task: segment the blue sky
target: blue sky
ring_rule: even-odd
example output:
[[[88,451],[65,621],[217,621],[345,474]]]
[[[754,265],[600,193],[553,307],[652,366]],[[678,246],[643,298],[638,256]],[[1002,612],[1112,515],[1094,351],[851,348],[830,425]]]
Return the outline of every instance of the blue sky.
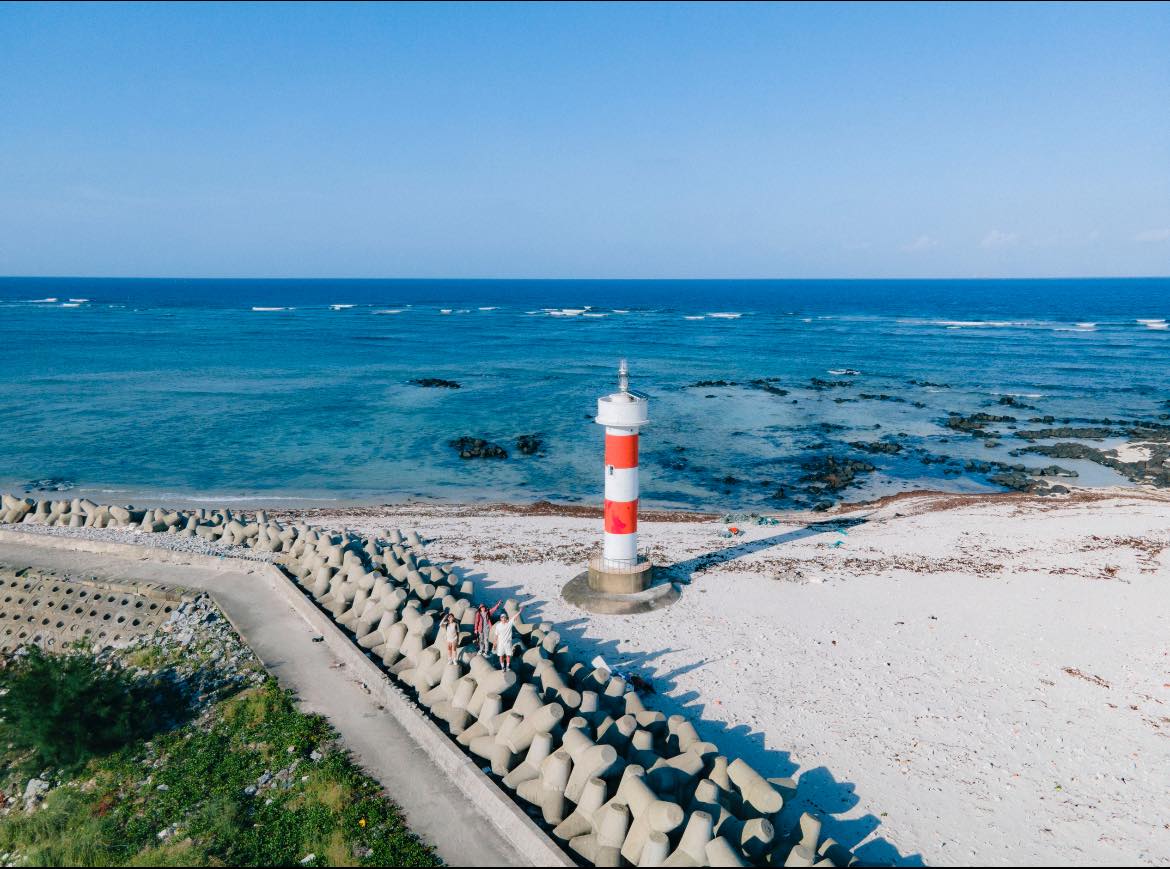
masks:
[[[0,5],[0,275],[468,277],[960,277],[1170,274],[1170,4],[993,4],[959,5],[159,5]]]

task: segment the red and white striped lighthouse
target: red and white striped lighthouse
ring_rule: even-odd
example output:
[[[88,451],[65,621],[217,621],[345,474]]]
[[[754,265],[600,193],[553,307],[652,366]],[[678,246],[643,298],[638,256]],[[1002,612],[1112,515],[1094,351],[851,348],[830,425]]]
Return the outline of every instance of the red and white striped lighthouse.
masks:
[[[605,463],[604,542],[600,565],[596,567],[602,572],[627,572],[635,570],[638,564],[637,543],[637,520],[639,492],[638,450],[640,428],[648,423],[648,396],[629,390],[627,362],[623,358],[619,366],[619,391],[599,398],[596,423],[605,426]]]
[[[562,590],[565,600],[590,612],[628,615],[652,611],[669,605],[680,597],[680,588],[671,581],[656,581],[652,562],[638,554],[639,454],[639,432],[648,422],[648,396],[629,389],[628,367],[624,358],[619,365],[619,391],[598,399],[596,422],[605,427],[605,465],[604,543],[601,550],[590,557],[587,570],[571,579]]]

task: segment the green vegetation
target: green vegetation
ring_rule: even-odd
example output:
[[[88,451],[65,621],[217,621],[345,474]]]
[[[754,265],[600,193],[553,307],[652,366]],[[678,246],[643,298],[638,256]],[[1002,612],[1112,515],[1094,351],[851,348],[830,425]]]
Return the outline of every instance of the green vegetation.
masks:
[[[95,756],[107,754],[133,742],[140,741],[174,722],[187,706],[179,688],[165,680],[134,678],[116,662],[100,662],[89,654],[76,649],[55,657],[32,645],[0,672],[0,742],[10,744],[25,770],[33,771],[49,767],[72,769]]]
[[[23,865],[139,866],[222,865],[438,865],[433,852],[406,829],[399,810],[372,780],[362,774],[335,743],[335,735],[323,717],[298,713],[289,694],[271,679],[205,706],[197,719],[159,732],[153,700],[143,703],[143,685],[156,685],[159,672],[125,670],[109,661],[86,667],[81,652],[57,656],[33,653],[0,672],[0,683],[9,688],[3,704],[5,737],[14,743],[0,760],[11,769],[64,766],[52,778],[66,781],[48,792],[41,807],[29,814],[18,808],[0,818],[0,852],[16,853]],[[60,724],[73,703],[89,703],[88,708],[71,707],[87,721],[111,723],[109,734],[86,735],[79,723],[57,737],[29,705],[36,697]],[[161,663],[163,658],[138,651],[126,655],[137,666]],[[17,728],[32,724],[28,737],[14,741]],[[21,780],[9,775],[9,790],[19,790]],[[41,680],[35,691],[26,682],[35,675]]]

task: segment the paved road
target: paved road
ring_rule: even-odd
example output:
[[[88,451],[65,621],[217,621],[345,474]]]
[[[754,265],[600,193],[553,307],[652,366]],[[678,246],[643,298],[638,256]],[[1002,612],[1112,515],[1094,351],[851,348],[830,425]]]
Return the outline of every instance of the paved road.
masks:
[[[255,564],[224,559],[223,569],[164,563],[109,554],[70,551],[4,540],[0,545],[0,564],[18,568],[28,566],[80,577],[157,582],[209,592],[265,666],[282,685],[295,691],[302,709],[324,715],[339,732],[358,763],[369,775],[378,780],[403,808],[409,826],[426,841],[433,843],[444,862],[456,866],[514,866],[527,864],[497,830],[381,707],[360,682],[346,675],[344,666],[324,643],[313,643],[314,630],[265,582],[253,574]]]

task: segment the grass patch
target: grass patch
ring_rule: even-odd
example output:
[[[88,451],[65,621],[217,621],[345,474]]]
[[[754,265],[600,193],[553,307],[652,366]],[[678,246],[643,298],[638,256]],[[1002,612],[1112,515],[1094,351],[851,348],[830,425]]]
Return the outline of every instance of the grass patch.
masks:
[[[149,645],[129,652],[125,657],[126,664],[131,667],[140,668],[146,670],[158,668],[167,663],[165,652],[157,646]]]
[[[66,782],[49,791],[41,808],[28,815],[19,809],[0,819],[0,852],[18,853],[26,865],[128,866],[297,865],[310,853],[317,857],[305,865],[438,866],[434,853],[407,829],[398,808],[334,743],[336,735],[322,717],[298,712],[290,695],[269,678],[258,686],[211,704],[199,719],[153,735],[152,741],[120,738],[114,746],[75,762]],[[7,764],[33,749],[16,745],[3,760]],[[56,666],[67,669],[77,666],[74,654],[58,657]],[[88,678],[77,681],[91,691],[99,683]],[[112,682],[114,693],[125,692],[121,682]],[[45,661],[38,660],[36,672],[44,673]]]

